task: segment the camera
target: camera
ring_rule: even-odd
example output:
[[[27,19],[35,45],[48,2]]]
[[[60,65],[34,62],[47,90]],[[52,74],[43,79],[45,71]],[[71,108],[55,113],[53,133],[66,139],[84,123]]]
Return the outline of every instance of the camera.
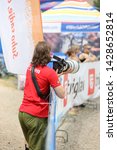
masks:
[[[79,62],[78,62],[74,60],[68,59],[66,60],[59,57],[55,55],[53,55],[53,58],[58,61],[53,61],[53,69],[55,70],[59,69],[58,70],[59,75],[61,72],[65,72],[70,68],[71,69],[71,73],[75,73],[78,72],[78,71],[80,67]]]

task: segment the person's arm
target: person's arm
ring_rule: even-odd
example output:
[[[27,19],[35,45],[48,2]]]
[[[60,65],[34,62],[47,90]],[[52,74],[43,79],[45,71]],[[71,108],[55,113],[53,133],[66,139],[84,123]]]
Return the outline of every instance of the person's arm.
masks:
[[[94,54],[90,53],[89,57],[91,61],[97,61],[97,58]]]
[[[56,95],[60,98],[64,98],[65,94],[65,91],[62,85],[59,86],[55,88],[54,88]],[[56,72],[58,76],[59,77],[65,73],[61,72],[59,75],[58,70],[57,68]]]
[[[60,83],[59,78],[62,74],[63,76],[63,72],[59,74],[58,72],[58,68],[56,71],[56,72],[55,74],[55,69],[54,71],[52,68],[51,73],[49,77],[49,80],[51,84],[51,85],[53,88],[56,94],[59,98],[64,98],[65,95],[65,91],[63,87]]]
[[[80,61],[82,62],[88,62],[89,61],[88,57],[89,58],[88,54],[83,53],[82,52],[79,56]],[[84,61],[82,61],[82,60],[83,60]]]
[[[59,86],[55,88],[54,88],[56,95],[60,98],[64,98],[65,94],[65,90],[64,90],[63,86],[59,85],[61,86]]]

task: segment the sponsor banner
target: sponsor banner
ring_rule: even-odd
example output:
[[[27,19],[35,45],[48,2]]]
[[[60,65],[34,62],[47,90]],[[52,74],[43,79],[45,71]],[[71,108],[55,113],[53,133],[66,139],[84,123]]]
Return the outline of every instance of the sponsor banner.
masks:
[[[100,23],[60,23],[56,22],[58,23],[43,23],[43,29],[44,33],[56,33],[67,32],[71,33],[69,32],[100,32]]]
[[[65,107],[67,105],[67,101],[68,97],[67,99],[68,94],[67,96],[68,87],[68,83],[67,85],[68,79],[68,74],[66,74],[65,76],[64,74],[63,85],[63,86],[65,90],[65,94],[63,106]]]
[[[44,23],[43,26],[43,32],[46,33],[61,33],[61,23]]]
[[[57,97],[56,115],[56,130],[59,125],[60,125],[62,118],[68,110],[74,106],[77,106],[85,102],[89,99],[93,99],[92,100],[100,96],[100,62],[91,62],[87,63],[80,64],[80,68],[78,72],[74,74],[70,74],[63,76],[60,78],[61,82],[62,83],[64,87],[66,92],[67,92],[67,96],[62,101],[61,99]]]
[[[88,72],[88,95],[90,95],[94,93],[95,87],[95,69],[93,68],[94,69],[89,69]]]
[[[38,41],[43,39],[43,35],[42,30],[40,9],[39,1],[29,0],[22,0],[17,2],[16,0],[1,0],[0,3],[0,22],[2,22],[0,26],[0,34],[2,47],[6,65],[8,71],[13,73],[20,74],[25,74],[26,69],[29,64],[30,63],[34,47],[37,42]]]
[[[93,31],[98,32],[100,31],[100,23],[69,23],[65,24],[67,23],[62,23],[61,26],[61,32],[95,32]]]

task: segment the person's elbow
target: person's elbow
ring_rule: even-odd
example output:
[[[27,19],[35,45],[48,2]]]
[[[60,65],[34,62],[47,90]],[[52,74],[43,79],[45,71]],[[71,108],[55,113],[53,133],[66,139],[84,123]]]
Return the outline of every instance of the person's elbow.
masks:
[[[62,99],[65,97],[65,91],[63,87],[61,86],[59,86],[55,88],[55,92],[58,97]]]
[[[58,97],[62,99],[65,97],[65,92],[63,92],[65,91],[61,92],[60,96],[59,94]]]

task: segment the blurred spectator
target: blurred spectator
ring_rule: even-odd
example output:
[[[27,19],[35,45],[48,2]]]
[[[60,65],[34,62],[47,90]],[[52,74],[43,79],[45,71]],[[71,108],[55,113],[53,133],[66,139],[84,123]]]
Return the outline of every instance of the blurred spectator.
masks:
[[[79,57],[77,56],[81,55],[80,46],[78,45],[72,45],[71,48],[70,47],[66,53],[68,57],[69,58],[78,62],[80,62]],[[78,110],[78,107],[85,107],[85,104],[82,104],[78,106],[74,106],[70,109],[69,113],[73,115],[76,115]]]
[[[66,53],[67,57],[68,55],[68,58],[78,61],[80,61],[78,57],[78,55],[80,52],[80,46],[78,45],[72,45],[71,48],[70,47]]]
[[[80,61],[83,62],[92,62],[97,60],[97,57],[93,54],[91,52],[91,46],[89,44],[85,44],[83,47],[83,54],[82,52],[79,56]]]
[[[97,48],[95,49],[100,50],[100,39],[98,33],[94,33],[96,34],[90,34],[88,37],[88,44],[92,46],[92,48]]]
[[[93,33],[89,35],[88,38],[88,44],[91,45],[91,50],[93,53],[94,54],[99,57],[100,55],[100,38],[98,33]]]

